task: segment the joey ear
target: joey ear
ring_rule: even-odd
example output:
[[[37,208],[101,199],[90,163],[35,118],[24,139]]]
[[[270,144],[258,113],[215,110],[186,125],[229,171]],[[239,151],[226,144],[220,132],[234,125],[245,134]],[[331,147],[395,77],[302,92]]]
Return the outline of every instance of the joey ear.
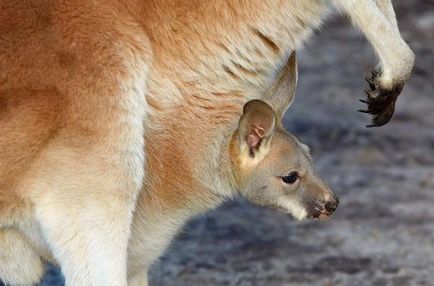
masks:
[[[276,115],[272,108],[265,102],[258,100],[251,100],[244,105],[243,114],[239,121],[238,131],[240,146],[240,155],[261,160],[268,152],[270,142],[276,128]]]
[[[265,96],[264,98],[270,103],[272,107],[275,111],[276,115],[279,120],[283,117],[286,111],[292,103],[294,98],[297,84],[298,77],[297,60],[295,51],[293,51],[289,57],[287,62],[280,72],[276,79],[266,92]]]

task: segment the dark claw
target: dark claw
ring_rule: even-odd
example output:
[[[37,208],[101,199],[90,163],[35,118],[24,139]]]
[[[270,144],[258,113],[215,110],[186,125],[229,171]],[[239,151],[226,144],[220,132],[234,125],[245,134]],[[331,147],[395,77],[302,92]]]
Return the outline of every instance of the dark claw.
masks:
[[[365,110],[359,109],[356,111],[363,113],[370,113],[370,111],[369,110]]]
[[[373,115],[372,123],[366,126],[370,128],[373,127],[379,127],[384,125],[389,122],[394,113],[395,103],[398,96],[402,90],[403,84],[397,85],[391,89],[386,89],[382,87],[378,80],[379,75],[380,77],[380,72],[376,71],[372,71],[370,75],[364,76],[369,85],[369,89],[365,90],[366,96],[367,94],[367,99],[360,99],[359,101],[367,105],[367,109],[362,109],[358,110],[359,112],[366,113]]]
[[[367,76],[366,75],[365,79],[368,83],[370,88],[372,89],[370,90],[374,90],[376,86],[374,80],[371,78]]]

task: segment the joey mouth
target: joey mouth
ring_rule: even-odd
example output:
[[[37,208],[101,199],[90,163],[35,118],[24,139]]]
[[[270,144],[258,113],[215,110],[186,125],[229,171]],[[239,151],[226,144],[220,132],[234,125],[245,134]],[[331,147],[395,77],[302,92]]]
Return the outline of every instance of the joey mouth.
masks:
[[[334,195],[329,201],[324,201],[322,200],[303,204],[303,203],[290,202],[286,201],[288,203],[284,204],[268,205],[264,207],[267,207],[286,214],[298,221],[304,220],[305,219],[326,220],[330,218],[333,215],[337,208],[339,203],[339,199]]]
[[[310,213],[307,218],[320,220],[325,220],[331,217],[333,213],[333,212],[322,209],[315,207]]]
[[[326,202],[322,201],[311,204],[308,208],[308,218],[316,219],[320,220],[324,220],[329,218],[333,215],[337,208],[339,204],[339,200],[336,196],[331,199],[331,200]]]

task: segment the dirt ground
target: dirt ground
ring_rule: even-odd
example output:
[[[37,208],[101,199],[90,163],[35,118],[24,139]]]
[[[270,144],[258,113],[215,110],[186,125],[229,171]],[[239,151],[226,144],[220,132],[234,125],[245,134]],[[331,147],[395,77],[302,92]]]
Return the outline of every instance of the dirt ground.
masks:
[[[306,46],[299,54],[300,77],[296,100],[285,118],[285,125],[311,147],[318,170],[341,198],[340,208],[330,221],[322,222],[295,222],[286,215],[273,211],[254,207],[241,200],[231,203],[207,216],[192,221],[167,254],[150,272],[150,286],[221,285],[266,285],[270,286],[297,285],[379,285],[434,285],[434,21],[434,0],[395,0],[395,5],[402,33],[416,54],[417,60],[413,75],[398,101],[396,114],[391,123],[382,128],[368,129],[364,127],[369,121],[369,117],[355,111],[363,106],[357,99],[362,98],[365,85],[362,75],[375,63],[373,53],[360,33],[355,30],[345,18],[333,18]],[[41,286],[62,285],[63,281],[56,269],[51,269]]]

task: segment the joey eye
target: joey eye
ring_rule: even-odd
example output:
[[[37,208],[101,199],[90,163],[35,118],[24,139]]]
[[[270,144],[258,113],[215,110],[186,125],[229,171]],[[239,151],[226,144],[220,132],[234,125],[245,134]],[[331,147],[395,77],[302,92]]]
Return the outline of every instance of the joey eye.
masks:
[[[287,184],[291,184],[295,183],[298,179],[299,177],[297,172],[295,171],[293,172],[291,172],[284,176],[282,176],[282,181]]]

